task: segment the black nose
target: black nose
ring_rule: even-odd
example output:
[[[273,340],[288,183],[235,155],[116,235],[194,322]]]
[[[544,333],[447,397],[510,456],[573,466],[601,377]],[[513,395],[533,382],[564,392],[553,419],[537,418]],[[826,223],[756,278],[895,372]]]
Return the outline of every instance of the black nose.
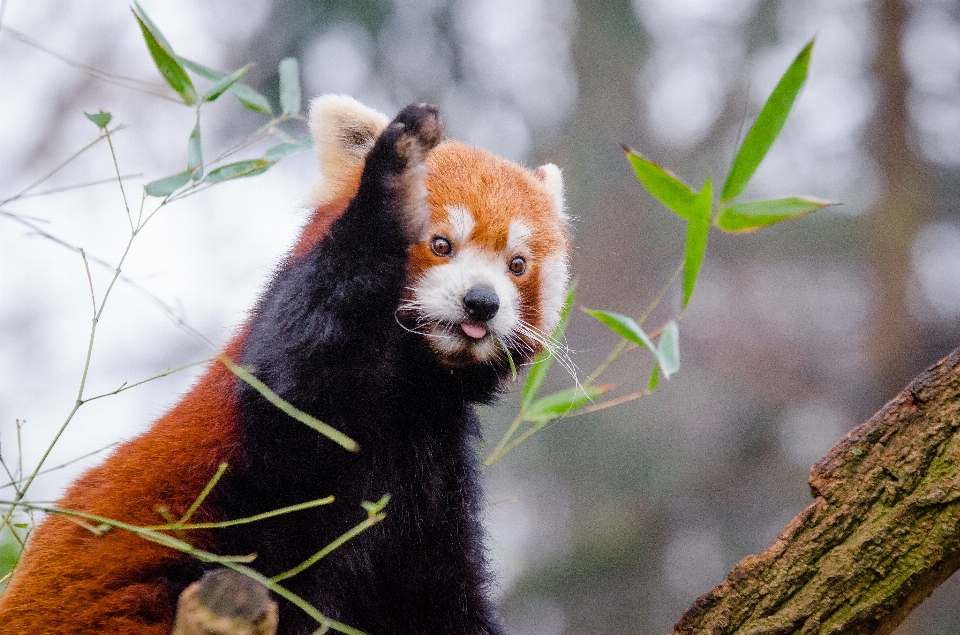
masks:
[[[471,320],[482,322],[488,321],[494,317],[498,311],[499,307],[499,299],[494,289],[486,285],[479,284],[468,290],[463,299],[463,304],[467,314]]]

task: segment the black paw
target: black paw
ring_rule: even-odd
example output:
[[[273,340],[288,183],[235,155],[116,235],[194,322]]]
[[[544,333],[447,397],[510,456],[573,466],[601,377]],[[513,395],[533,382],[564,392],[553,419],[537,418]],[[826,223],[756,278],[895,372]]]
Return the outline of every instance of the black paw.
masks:
[[[420,163],[429,151],[443,139],[444,125],[436,107],[428,104],[412,104],[403,109],[388,126],[381,136],[381,142],[386,148],[390,148],[400,161],[407,165]]]
[[[274,635],[277,627],[278,609],[263,586],[248,577],[229,569],[217,569],[208,572],[197,582],[189,586],[180,596],[175,623],[172,635]]]

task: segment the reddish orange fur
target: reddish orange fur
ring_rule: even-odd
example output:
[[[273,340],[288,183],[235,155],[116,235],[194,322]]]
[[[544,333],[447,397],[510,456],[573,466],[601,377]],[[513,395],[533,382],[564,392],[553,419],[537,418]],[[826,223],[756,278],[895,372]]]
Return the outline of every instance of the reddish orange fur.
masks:
[[[170,635],[176,600],[156,580],[165,570],[190,568],[193,558],[116,528],[99,536],[63,516],[52,515],[37,528],[8,588],[0,597],[0,629],[4,633],[31,635]],[[234,374],[215,361],[189,393],[147,432],[120,446],[104,463],[80,476],[58,503],[59,508],[86,512],[141,526],[165,523],[157,508],[163,505],[177,518],[185,512],[222,463],[235,464],[242,441],[234,408]],[[428,155],[426,183],[434,221],[445,218],[444,204],[462,204],[481,216],[471,240],[502,251],[511,218],[525,220],[535,233],[530,242],[534,264],[549,254],[565,251],[568,237],[562,224],[543,216],[555,212],[553,200],[530,172],[464,144],[447,141]],[[316,209],[287,258],[296,259],[306,253],[324,236],[355,194],[359,178],[359,169],[348,191]],[[540,285],[539,271],[535,268],[516,283],[523,288],[521,297],[533,299],[522,309],[527,320],[538,321],[537,293],[527,292]],[[413,277],[438,261],[425,241],[411,247],[409,267]],[[213,545],[210,533],[195,531],[187,535],[188,542],[201,549]],[[226,348],[226,354],[238,360],[246,335],[242,329]],[[517,202],[514,207],[502,207],[504,191],[514,192],[505,199]],[[214,520],[200,508],[193,521]]]
[[[8,587],[0,595],[0,633],[42,635],[170,635],[177,597],[170,597],[159,582],[140,582],[160,578],[165,570],[192,566],[194,558],[116,528],[98,536],[65,516],[51,515],[36,529]],[[235,464],[241,440],[234,408],[234,374],[219,362],[214,362],[191,390],[145,433],[121,445],[103,464],[86,472],[68,489],[56,507],[84,512],[140,526],[158,525],[167,522],[157,509],[162,505],[178,518],[187,510],[223,462]],[[316,209],[287,258],[298,258],[321,239],[348,204],[351,192]],[[199,549],[212,548],[210,532],[192,531],[185,538]],[[242,329],[225,348],[226,355],[238,360],[245,336]],[[202,506],[191,519],[195,522],[222,520],[208,517]]]

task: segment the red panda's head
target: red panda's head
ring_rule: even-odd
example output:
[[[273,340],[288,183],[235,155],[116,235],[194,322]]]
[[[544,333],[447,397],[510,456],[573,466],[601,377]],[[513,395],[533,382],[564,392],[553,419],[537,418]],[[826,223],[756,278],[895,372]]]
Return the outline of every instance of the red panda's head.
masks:
[[[444,141],[427,155],[424,181],[430,215],[416,243],[409,248],[407,291],[396,316],[404,327],[422,334],[435,352],[449,365],[467,365],[505,358],[507,348],[515,361],[527,361],[546,345],[559,319],[567,288],[569,240],[560,171],[552,163],[531,170],[457,141]],[[387,117],[344,96],[325,96],[313,101],[311,123],[325,180],[315,190],[313,203],[318,209],[350,198],[356,191],[366,154],[388,121]]]

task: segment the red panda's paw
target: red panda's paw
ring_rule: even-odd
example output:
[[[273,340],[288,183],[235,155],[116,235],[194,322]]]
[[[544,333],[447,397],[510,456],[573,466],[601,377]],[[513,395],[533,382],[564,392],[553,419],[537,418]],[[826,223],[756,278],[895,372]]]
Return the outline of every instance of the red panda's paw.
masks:
[[[278,622],[278,606],[271,600],[265,587],[243,574],[224,568],[207,572],[199,581],[189,586],[180,596],[172,635],[275,635]]]
[[[391,123],[383,135],[392,134],[396,135],[395,148],[398,156],[405,158],[409,164],[421,163],[428,152],[436,146],[442,140],[444,132],[444,125],[436,107],[429,104],[410,104],[400,112]]]
[[[385,169],[384,182],[391,191],[391,198],[407,239],[412,244],[419,242],[430,216],[424,179],[426,172],[424,162],[428,153],[439,144],[443,136],[444,126],[436,107],[426,104],[413,104],[403,109],[381,134],[367,162],[367,169]]]

